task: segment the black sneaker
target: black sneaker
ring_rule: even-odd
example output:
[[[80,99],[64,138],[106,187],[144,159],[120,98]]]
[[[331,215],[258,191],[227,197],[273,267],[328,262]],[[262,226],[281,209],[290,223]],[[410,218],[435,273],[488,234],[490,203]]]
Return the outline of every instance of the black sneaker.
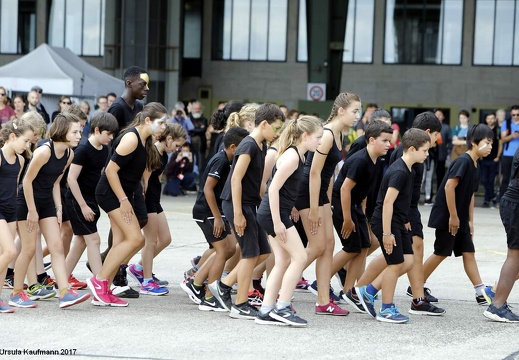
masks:
[[[127,276],[126,268],[129,266],[125,265],[121,265],[119,270],[117,274],[114,278],[113,283],[114,289],[112,289],[114,295],[121,298],[139,298],[139,292],[135,290],[128,286]]]
[[[205,295],[205,290],[203,286],[199,287],[200,286],[195,286],[193,280],[188,280],[180,283],[180,286],[182,290],[186,293],[193,302],[197,304],[201,304],[203,299]]]
[[[294,314],[290,306],[288,306],[280,310],[276,309],[270,312],[270,316],[275,319],[283,322],[291,326],[298,327],[302,327],[307,326],[307,321]]]
[[[161,287],[167,287],[169,284],[170,283],[166,280],[161,280],[155,276],[156,275],[152,273],[152,277],[155,282]]]
[[[43,263],[44,267],[45,270],[49,270],[52,266],[52,263],[50,262],[45,262]]]
[[[488,306],[490,305],[486,299],[483,295],[478,295],[476,294],[475,296],[477,304],[481,306]]]
[[[413,300],[411,303],[411,307],[409,311],[409,313],[417,315],[421,315],[438,316],[444,315],[446,311],[444,309],[437,307],[434,305],[426,301],[422,301],[417,304],[415,304]]]
[[[351,291],[351,289],[349,289],[345,294],[343,293],[341,297],[346,303],[350,305],[356,310],[362,313],[366,313],[366,312],[362,304],[358,298],[357,295],[353,295]]]
[[[254,289],[255,289],[261,293],[263,296],[265,292],[265,290],[262,285],[262,280],[261,278],[259,279],[253,279],[252,284]]]
[[[284,322],[282,322],[277,320],[270,316],[270,313],[262,314],[260,311],[259,313],[255,320],[255,323],[261,325],[266,325],[283,326],[287,326],[289,325]]]
[[[230,318],[241,319],[255,320],[258,315],[259,315],[259,311],[254,307],[252,306],[247,302],[244,303],[240,305],[232,305],[230,313]]]
[[[218,301],[222,307],[226,309],[227,311],[231,311],[232,304],[231,293],[231,289],[225,289],[221,286],[220,281],[221,280],[217,280],[212,283],[208,285],[208,287],[212,294]]]
[[[438,302],[438,299],[432,295],[431,291],[429,288],[425,287],[424,288],[425,301],[430,303],[434,303]],[[411,286],[409,286],[406,293],[408,296],[413,297]]]
[[[10,275],[5,277],[3,287],[5,289],[13,289],[14,287],[14,275]]]
[[[219,302],[214,298],[216,297],[211,297],[210,299],[206,299],[204,298],[206,297],[202,298],[201,302],[198,307],[199,310],[204,311],[205,311],[226,312],[227,310],[223,308]]]

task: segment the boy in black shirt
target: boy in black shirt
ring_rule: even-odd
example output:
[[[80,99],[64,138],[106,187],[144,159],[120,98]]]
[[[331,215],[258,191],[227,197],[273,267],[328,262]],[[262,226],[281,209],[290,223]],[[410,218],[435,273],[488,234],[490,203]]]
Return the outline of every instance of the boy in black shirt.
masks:
[[[371,220],[372,230],[379,240],[384,257],[388,265],[383,275],[378,277],[375,281],[367,286],[357,287],[355,289],[359,299],[364,308],[370,315],[383,322],[398,323],[408,322],[409,318],[399,313],[393,302],[395,286],[399,277],[409,271],[413,265],[413,254],[411,237],[407,227],[409,210],[412,198],[414,174],[411,167],[416,163],[423,163],[427,157],[430,144],[430,136],[423,130],[410,128],[404,135],[402,139],[404,154],[389,167],[383,178],[377,200],[377,204]],[[377,315],[374,309],[374,295],[382,288],[382,308]]]
[[[479,159],[490,154],[492,147],[493,133],[488,125],[480,124],[469,127],[466,140],[468,151],[453,161],[449,167],[448,171],[441,184],[429,217],[428,227],[435,228],[435,234],[434,253],[424,262],[424,280],[426,281],[439,264],[454,252],[454,256],[463,256],[463,260],[465,271],[473,285],[476,292],[476,302],[481,305],[489,305],[483,294],[485,287],[481,279],[475,258],[475,250],[473,240],[473,224],[474,194],[478,186],[478,172],[477,165]]]
[[[241,141],[248,135],[248,131],[239,127],[233,127],[225,134],[223,139],[224,149],[213,156],[208,163],[203,175],[200,180],[200,189],[193,210],[193,218],[201,229],[209,245],[215,249],[215,255],[208,259],[198,271],[193,279],[184,281],[180,286],[190,297],[193,301],[199,304],[199,309],[203,311],[226,311],[208,290],[204,295],[204,283],[207,278],[209,284],[221,277],[225,263],[234,254],[236,241],[230,230],[229,223],[223,214],[221,194],[229,174],[232,160],[236,150]]]
[[[356,279],[358,279],[363,271],[366,255],[371,245],[367,221],[362,204],[370,193],[378,191],[374,186],[381,161],[380,157],[385,155],[388,151],[393,131],[390,125],[382,121],[370,121],[366,129],[365,136],[368,140],[367,147],[357,152],[347,159],[343,165],[333,187],[332,200],[333,210],[333,224],[344,248],[334,256],[332,268],[333,275],[349,262],[348,272],[340,296],[344,300],[357,309],[361,310],[359,301],[352,289]]]

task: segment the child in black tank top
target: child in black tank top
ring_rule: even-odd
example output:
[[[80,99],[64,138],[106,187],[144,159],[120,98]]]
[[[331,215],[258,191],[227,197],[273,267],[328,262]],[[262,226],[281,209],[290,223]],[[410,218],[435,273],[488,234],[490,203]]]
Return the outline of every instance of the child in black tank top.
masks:
[[[133,210],[132,200],[138,184],[141,180],[144,170],[148,169],[152,171],[160,167],[160,157],[153,144],[152,135],[164,128],[167,117],[167,110],[160,103],[149,103],[144,108],[142,112],[137,115],[133,123],[129,125],[128,130],[124,132],[116,139],[114,152],[96,188],[96,199],[100,207],[108,213],[113,233],[113,247],[109,252],[98,275],[87,279],[87,283],[94,296],[94,305],[98,305],[122,307],[128,306],[127,302],[113,295],[110,289],[110,283],[122,264],[127,264],[134,254],[142,248],[144,241],[138,221]]]
[[[14,288],[10,300],[10,305],[21,307],[36,307],[36,303],[28,298],[27,294],[23,293],[23,282],[31,259],[34,255],[36,243],[37,231],[39,227],[48,244],[53,262],[53,267],[59,288],[59,308],[65,308],[83,302],[89,298],[90,294],[80,294],[72,290],[68,290],[68,281],[69,275],[66,270],[64,254],[60,234],[60,228],[62,209],[59,182],[73,158],[72,148],[78,145],[81,138],[79,119],[71,114],[58,114],[49,131],[51,141],[37,148],[29,165],[23,181],[23,191],[19,192],[17,202],[17,214],[18,226],[22,247],[15,266]]]
[[[5,124],[0,133],[0,140],[3,144],[0,153],[0,247],[0,275],[0,282],[4,283],[5,271],[8,266],[9,262],[16,258],[17,252],[14,242],[16,234],[16,203],[18,180],[24,160],[21,155],[30,143],[30,139],[34,136],[33,128],[27,121],[21,120],[14,120]],[[0,299],[0,313],[9,313],[15,310]]]
[[[295,326],[306,326],[307,322],[295,314],[291,307],[291,299],[296,286],[306,265],[306,252],[296,230],[293,226],[290,216],[297,198],[298,186],[302,178],[304,155],[307,151],[315,151],[319,145],[323,130],[320,119],[310,116],[304,116],[299,119],[290,121],[281,135],[279,142],[279,154],[276,162],[273,176],[269,182],[267,191],[263,198],[258,210],[257,221],[270,237],[270,244],[274,254],[275,264],[268,277],[262,306],[259,314],[255,321],[259,324],[283,324]],[[279,298],[276,305],[276,298],[279,293]]]
[[[360,115],[360,99],[356,94],[348,93],[341,93],[336,98],[330,115],[325,124],[322,141],[310,161],[308,156],[305,165],[308,176],[308,181],[302,180],[296,205],[300,213],[300,217],[308,240],[307,251],[307,268],[317,258],[316,271],[317,279],[309,289],[318,295],[315,310],[316,314],[341,315],[348,315],[348,311],[341,308],[330,300],[332,296],[337,297],[330,290],[331,269],[335,242],[330,202],[328,194],[331,188],[333,175],[336,165],[340,161],[339,152],[342,146],[342,132],[353,126]]]
[[[148,217],[148,221],[146,225],[143,229],[145,241],[145,245],[141,252],[141,260],[139,263],[130,265],[127,270],[128,274],[136,280],[140,285],[140,294],[153,295],[157,296],[166,295],[170,292],[166,287],[162,287],[154,280],[152,271],[154,258],[165,248],[171,243],[171,236],[167,220],[163,210],[160,204],[161,185],[160,178],[166,166],[168,159],[168,153],[172,152],[184,143],[186,139],[186,133],[180,124],[168,124],[164,130],[156,135],[155,147],[160,155],[161,167],[151,172],[147,170],[144,173],[144,181],[145,197]]]

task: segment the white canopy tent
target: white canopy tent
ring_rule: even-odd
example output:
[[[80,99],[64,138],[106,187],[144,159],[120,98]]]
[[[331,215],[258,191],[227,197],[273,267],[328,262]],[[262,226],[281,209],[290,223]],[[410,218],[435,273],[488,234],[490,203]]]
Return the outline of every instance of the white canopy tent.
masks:
[[[66,95],[86,98],[87,97],[93,98],[100,95],[105,95],[110,92],[121,94],[124,89],[124,81],[111,76],[84,61],[69,49],[50,46],[46,44],[42,44],[28,54],[19,59],[0,67],[0,85],[12,91],[19,92],[28,92],[33,86],[37,85],[41,87],[46,95]]]

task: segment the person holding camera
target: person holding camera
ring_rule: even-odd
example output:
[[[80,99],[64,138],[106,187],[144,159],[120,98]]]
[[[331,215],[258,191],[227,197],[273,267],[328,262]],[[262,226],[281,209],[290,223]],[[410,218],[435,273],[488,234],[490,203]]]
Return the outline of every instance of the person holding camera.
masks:
[[[190,148],[190,143],[185,142],[180,151],[174,152],[171,157],[166,168],[167,183],[164,188],[163,194],[172,196],[185,195],[185,191],[196,191],[196,174],[194,170],[194,162],[195,158]]]
[[[170,122],[174,124],[180,124],[184,129],[187,135],[186,141],[191,144],[191,138],[189,134],[194,130],[194,126],[190,118],[186,114],[184,108],[184,104],[180,101],[175,104],[174,110],[173,108],[172,113],[172,117]]]

